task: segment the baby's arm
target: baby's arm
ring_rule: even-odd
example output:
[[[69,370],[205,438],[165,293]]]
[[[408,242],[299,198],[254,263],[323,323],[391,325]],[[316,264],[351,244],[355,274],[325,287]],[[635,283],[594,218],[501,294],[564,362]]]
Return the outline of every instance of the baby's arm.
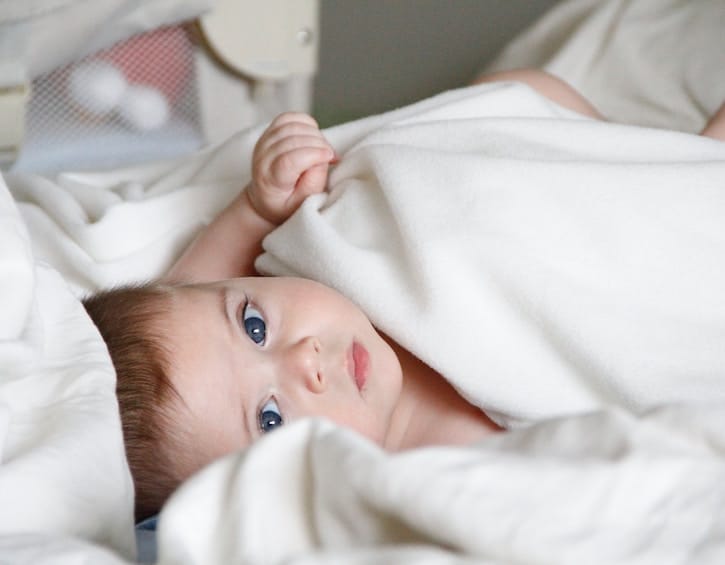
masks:
[[[701,135],[724,141],[725,141],[725,101],[711,118],[702,131]]]
[[[533,69],[517,69],[515,70],[495,72],[478,77],[473,84],[507,81],[512,81],[525,83],[544,96],[566,108],[587,116],[597,119],[604,120],[604,118],[588,100],[566,82],[544,71]]]
[[[258,140],[252,157],[252,180],[225,210],[201,232],[164,277],[165,282],[200,282],[255,275],[254,261],[261,252],[261,243],[265,236],[292,215],[307,196],[325,190],[328,167],[334,156],[334,151],[322,135],[314,119],[305,114],[286,113],[277,117]]]
[[[483,75],[476,79],[473,84],[507,81],[523,82],[536,90],[541,94],[560,105],[585,115],[601,120],[605,119],[588,100],[566,82],[544,71],[533,69],[515,69],[517,70],[501,71]],[[725,103],[723,103],[717,112],[713,115],[700,134],[701,135],[725,141]]]

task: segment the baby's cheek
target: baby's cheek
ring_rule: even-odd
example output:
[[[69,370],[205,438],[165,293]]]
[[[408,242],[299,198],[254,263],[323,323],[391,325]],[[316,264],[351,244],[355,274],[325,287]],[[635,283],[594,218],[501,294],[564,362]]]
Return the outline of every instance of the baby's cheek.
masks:
[[[367,414],[346,423],[346,427],[352,429],[364,437],[376,444],[382,447],[387,434],[387,419],[383,418],[378,415],[371,415]]]

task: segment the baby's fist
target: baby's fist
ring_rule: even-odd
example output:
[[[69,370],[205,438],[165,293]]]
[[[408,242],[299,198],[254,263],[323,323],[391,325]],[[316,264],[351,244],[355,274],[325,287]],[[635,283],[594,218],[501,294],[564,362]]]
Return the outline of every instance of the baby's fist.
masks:
[[[329,164],[335,157],[334,151],[322,135],[316,122],[312,117],[301,113],[284,113],[277,117],[264,132],[255,146],[252,164],[252,181],[249,188],[249,200],[258,214],[272,223],[279,224],[289,218],[307,196],[321,192],[325,189]]]

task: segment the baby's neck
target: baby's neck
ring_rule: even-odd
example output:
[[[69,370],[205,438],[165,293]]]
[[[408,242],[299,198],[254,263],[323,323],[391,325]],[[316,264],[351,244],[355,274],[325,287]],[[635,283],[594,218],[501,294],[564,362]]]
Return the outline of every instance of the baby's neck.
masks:
[[[441,375],[401,347],[391,342],[401,364],[403,376],[403,387],[399,404],[394,414],[385,448],[395,451],[428,445],[450,445],[471,443],[483,438],[493,432],[501,430],[482,410],[466,401]]]

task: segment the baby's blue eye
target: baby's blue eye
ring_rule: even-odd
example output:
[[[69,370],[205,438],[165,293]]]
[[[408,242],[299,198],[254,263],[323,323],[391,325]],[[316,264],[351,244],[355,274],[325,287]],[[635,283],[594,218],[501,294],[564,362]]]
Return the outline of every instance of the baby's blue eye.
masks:
[[[266,338],[266,324],[261,313],[248,303],[244,307],[242,316],[243,320],[244,328],[248,336],[258,345],[264,345]]]
[[[258,422],[260,430],[264,433],[270,432],[283,425],[283,418],[280,410],[276,402],[272,397],[261,407],[258,417]]]

